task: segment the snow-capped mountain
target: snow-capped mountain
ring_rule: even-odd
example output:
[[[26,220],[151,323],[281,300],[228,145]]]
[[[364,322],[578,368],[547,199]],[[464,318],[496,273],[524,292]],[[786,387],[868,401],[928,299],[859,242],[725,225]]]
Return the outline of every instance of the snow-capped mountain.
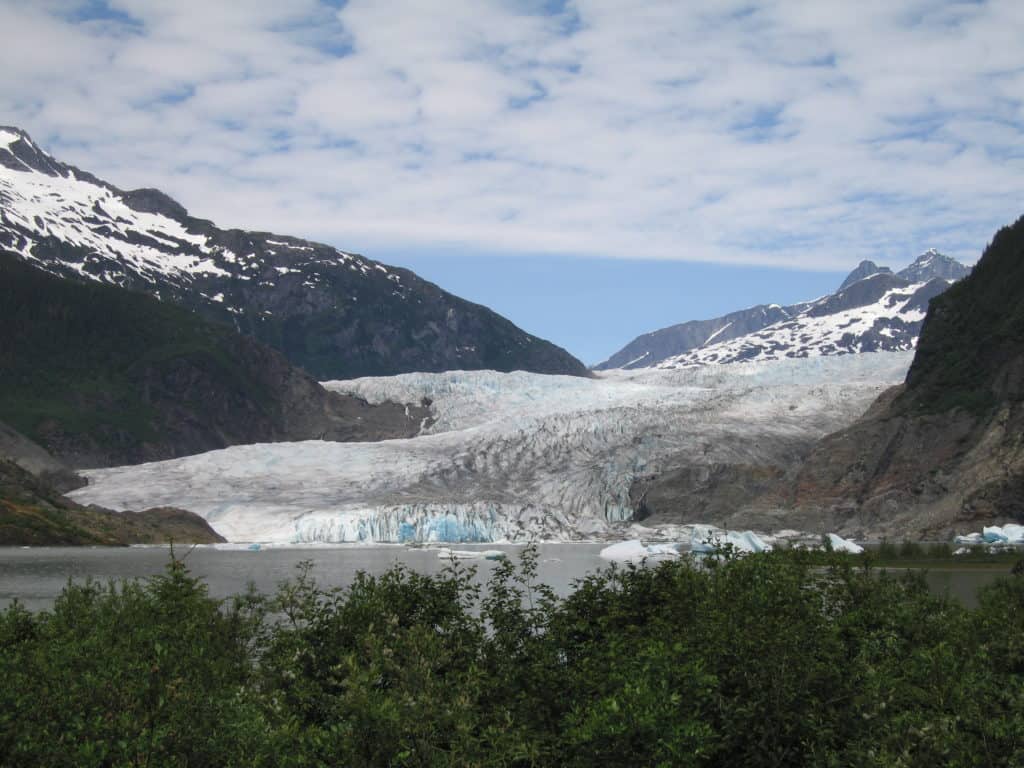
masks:
[[[971,273],[971,269],[952,258],[942,254],[933,248],[930,248],[907,267],[897,273],[898,276],[912,283],[926,282],[938,278],[950,281],[955,281],[963,278]]]
[[[688,465],[788,466],[820,437],[852,422],[884,388],[903,380],[911,355],[906,352],[732,366],[710,366],[673,371],[617,371],[591,378],[480,371],[406,375],[324,383],[325,388],[376,402],[430,402],[434,418],[416,438],[364,443],[305,442],[240,446],[175,460],[86,472],[90,485],[73,493],[75,500],[120,509],[139,509],[173,502],[205,517],[217,531],[232,541],[307,542],[386,542],[568,539],[600,535],[633,518],[636,504],[629,494],[637,478]]]
[[[868,260],[860,263],[833,294],[791,306],[760,305],[710,320],[688,322],[642,335],[594,369],[669,367],[844,354],[884,350],[913,350],[930,300],[944,291],[951,283],[970,273],[969,268],[931,248],[897,273]]]
[[[319,243],[268,233],[218,229],[212,222],[190,216],[185,208],[155,188],[125,191],[49,156],[21,129],[0,126],[0,247],[51,273],[72,279],[93,280],[147,293],[183,305],[280,349],[290,360],[321,378],[478,368],[586,375],[583,365],[559,347],[524,332],[491,310],[453,296],[405,269],[395,268]]]

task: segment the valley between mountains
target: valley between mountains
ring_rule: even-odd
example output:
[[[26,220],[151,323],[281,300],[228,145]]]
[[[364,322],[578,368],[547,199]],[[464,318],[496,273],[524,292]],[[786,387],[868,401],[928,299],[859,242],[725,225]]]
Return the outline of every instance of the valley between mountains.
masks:
[[[676,536],[696,523],[764,531],[838,532],[852,538],[934,538],[1024,519],[1021,401],[1024,396],[1024,219],[1000,231],[973,270],[931,249],[898,271],[865,260],[832,294],[794,305],[759,305],[708,320],[692,320],[640,336],[591,372],[567,352],[410,273],[336,248],[289,236],[219,229],[154,189],[125,191],[51,157],[18,128],[0,128],[0,360],[5,375],[0,380],[0,534],[8,544],[158,541],[160,525],[173,520],[178,535],[278,544],[472,542]],[[121,535],[114,532],[124,510],[169,510]]]

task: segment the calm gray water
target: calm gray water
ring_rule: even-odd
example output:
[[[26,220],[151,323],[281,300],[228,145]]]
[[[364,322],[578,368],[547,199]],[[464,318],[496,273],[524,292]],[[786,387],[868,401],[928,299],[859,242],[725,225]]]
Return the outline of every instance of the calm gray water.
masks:
[[[437,573],[448,563],[440,558],[437,550],[389,546],[372,547],[354,546],[350,547],[303,549],[224,550],[202,547],[190,551],[185,562],[192,573],[205,579],[213,596],[224,597],[243,592],[251,581],[260,592],[272,593],[281,581],[295,577],[299,562],[312,561],[311,575],[324,587],[349,585],[359,570],[378,575],[399,562],[421,573]],[[49,610],[69,579],[82,582],[88,577],[104,582],[161,574],[170,557],[166,547],[131,548],[0,548],[0,609],[16,598],[30,610]],[[598,555],[604,544],[568,543],[539,545],[539,580],[551,586],[559,595],[569,594],[574,581],[608,565]],[[978,589],[1005,574],[1001,572],[945,569],[929,571],[927,578],[933,590],[974,606]],[[485,582],[497,563],[483,559],[463,562],[477,568],[477,582]],[[458,545],[459,549],[501,549],[514,557],[523,547],[504,545]],[[177,549],[180,557],[187,550]]]
[[[185,561],[190,571],[205,580],[213,597],[226,597],[243,592],[251,581],[259,592],[273,593],[280,582],[295,577],[299,562],[313,562],[311,573],[319,586],[349,586],[358,570],[378,575],[399,562],[420,573],[440,572],[449,562],[440,558],[437,550],[391,546],[370,547],[354,546],[335,548],[239,550],[219,550],[200,546],[190,552]],[[15,597],[30,610],[49,609],[69,579],[84,581],[88,576],[103,582],[161,574],[169,560],[169,552],[165,547],[96,548],[71,548],[43,547],[27,549],[0,547],[0,608],[7,607]],[[604,544],[539,544],[538,579],[563,596],[571,591],[573,581],[607,565],[598,555]],[[477,582],[484,583],[497,565],[494,561],[469,560],[460,564],[477,567]],[[460,550],[500,549],[514,558],[524,547],[488,544],[483,546],[457,545]],[[179,547],[175,550],[180,558],[187,550]]]

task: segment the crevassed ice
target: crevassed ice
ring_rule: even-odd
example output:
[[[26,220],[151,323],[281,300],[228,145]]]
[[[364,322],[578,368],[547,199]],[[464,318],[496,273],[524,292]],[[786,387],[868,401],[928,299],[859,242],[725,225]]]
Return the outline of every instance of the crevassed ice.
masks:
[[[240,446],[176,460],[87,472],[91,485],[72,494],[77,500],[125,510],[170,504],[196,511],[231,541],[290,542],[379,542],[561,540],[594,536],[633,516],[628,488],[637,476],[687,464],[768,462],[800,442],[815,439],[854,420],[884,388],[903,380],[912,353],[872,353],[863,355],[681,370],[610,372],[595,379],[486,371],[418,374],[327,383],[331,389],[361,395],[372,401],[418,402],[428,396],[438,421],[421,437],[372,443],[299,442]]]

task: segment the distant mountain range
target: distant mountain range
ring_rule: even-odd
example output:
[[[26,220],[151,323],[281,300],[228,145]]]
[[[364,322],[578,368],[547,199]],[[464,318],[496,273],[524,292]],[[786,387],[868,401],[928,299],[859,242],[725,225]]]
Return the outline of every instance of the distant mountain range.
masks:
[[[408,372],[459,369],[524,370],[543,373],[587,375],[586,367],[563,349],[527,333],[489,309],[454,296],[405,269],[387,266],[353,253],[290,236],[217,228],[212,222],[190,216],[184,207],[156,189],[124,191],[90,174],[56,160],[18,128],[0,127],[0,249],[52,274],[81,281],[93,281],[141,292],[182,306],[277,348],[292,362],[321,380]]]
[[[788,306],[760,305],[708,320],[686,322],[639,336],[610,358],[595,366],[595,370],[682,367],[694,365],[830,355],[883,350],[913,350],[930,300],[945,291],[951,283],[968,275],[971,269],[932,249],[898,272],[865,260],[846,278],[836,292],[811,301]]]

